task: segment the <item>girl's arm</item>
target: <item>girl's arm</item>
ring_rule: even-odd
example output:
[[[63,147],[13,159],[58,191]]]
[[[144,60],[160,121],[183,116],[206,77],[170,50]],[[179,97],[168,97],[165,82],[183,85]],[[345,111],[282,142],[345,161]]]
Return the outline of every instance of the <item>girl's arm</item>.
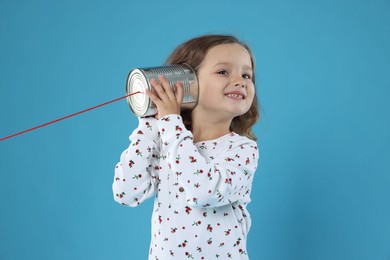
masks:
[[[112,184],[114,198],[117,202],[127,206],[135,207],[153,195],[155,191],[157,183],[157,177],[154,172],[153,165],[158,159],[159,154],[158,150],[159,140],[159,134],[155,118],[139,118],[139,125],[132,133],[129,138],[131,142],[130,146],[121,154],[120,159],[115,168],[115,175],[113,185]]]
[[[250,194],[253,177],[257,167],[259,154],[256,143],[244,137],[237,137],[232,140],[225,150],[218,154],[208,162],[199,152],[193,141],[192,133],[186,129],[180,115],[167,115],[157,122],[161,136],[162,142],[161,152],[167,156],[169,165],[172,170],[178,177],[179,183],[185,189],[188,205],[195,207],[216,207],[239,201],[245,204],[250,201]]]

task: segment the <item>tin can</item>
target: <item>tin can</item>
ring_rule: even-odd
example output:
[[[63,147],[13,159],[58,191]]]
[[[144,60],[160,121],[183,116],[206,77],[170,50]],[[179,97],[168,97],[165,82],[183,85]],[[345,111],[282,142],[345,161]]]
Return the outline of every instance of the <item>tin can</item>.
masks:
[[[139,92],[141,93],[127,97],[127,101],[134,114],[140,117],[151,116],[156,114],[157,110],[156,106],[145,93],[145,90],[148,89],[154,93],[156,93],[149,81],[153,78],[157,80],[159,75],[164,75],[168,81],[170,86],[174,88],[177,81],[181,82],[183,87],[184,95],[182,103],[182,108],[186,108],[191,109],[196,106],[198,97],[198,80],[195,72],[188,64],[182,64],[180,65],[170,65],[157,67],[139,68],[132,69],[129,73],[127,78],[126,93],[128,95],[132,93]]]

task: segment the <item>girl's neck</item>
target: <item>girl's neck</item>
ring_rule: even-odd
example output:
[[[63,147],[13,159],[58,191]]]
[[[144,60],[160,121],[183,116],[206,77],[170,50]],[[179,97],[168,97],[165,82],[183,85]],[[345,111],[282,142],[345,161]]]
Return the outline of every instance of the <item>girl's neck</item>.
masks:
[[[208,118],[203,117],[197,118],[196,114],[192,114],[192,132],[194,140],[194,143],[204,141],[212,140],[218,138],[231,132],[230,129],[231,120],[219,120],[221,121],[215,120],[208,120]]]

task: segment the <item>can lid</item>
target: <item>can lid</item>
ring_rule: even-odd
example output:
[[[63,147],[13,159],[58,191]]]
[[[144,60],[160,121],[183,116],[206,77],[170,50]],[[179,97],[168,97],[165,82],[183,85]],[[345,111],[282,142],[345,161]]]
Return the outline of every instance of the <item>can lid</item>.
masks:
[[[133,95],[127,98],[128,103],[133,112],[138,116],[144,116],[148,110],[150,99],[145,93],[145,89],[149,89],[148,83],[145,77],[142,72],[138,69],[133,69],[129,74],[127,82],[126,91],[127,95],[132,93],[139,92],[141,94]]]

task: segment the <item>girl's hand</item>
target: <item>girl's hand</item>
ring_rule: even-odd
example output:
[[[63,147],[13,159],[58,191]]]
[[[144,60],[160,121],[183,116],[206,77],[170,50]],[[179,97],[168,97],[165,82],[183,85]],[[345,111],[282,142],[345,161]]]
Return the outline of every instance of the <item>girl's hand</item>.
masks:
[[[172,114],[180,114],[180,109],[184,94],[181,82],[180,81],[176,82],[175,87],[176,87],[176,91],[173,90],[166,78],[162,75],[158,76],[159,83],[155,79],[151,79],[150,81],[153,87],[157,94],[152,93],[150,90],[146,90],[146,94],[152,101],[157,107],[158,114],[156,116],[157,120],[167,115]]]

